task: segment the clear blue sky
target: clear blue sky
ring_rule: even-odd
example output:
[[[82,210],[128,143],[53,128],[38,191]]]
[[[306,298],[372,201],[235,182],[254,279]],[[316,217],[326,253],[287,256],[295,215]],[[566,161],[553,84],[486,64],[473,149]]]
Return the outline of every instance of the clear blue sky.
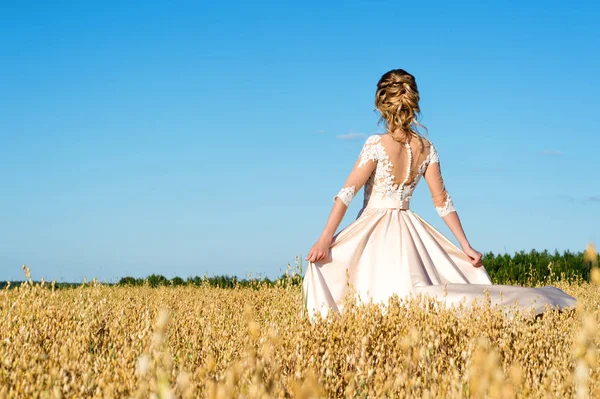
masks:
[[[600,7],[593,2],[536,1],[518,2],[405,2],[391,1],[298,2],[90,1],[0,1],[0,279],[22,279],[21,264],[30,264],[33,277],[80,282],[84,276],[112,282],[125,275],[140,277],[159,272],[167,277],[221,274],[279,276],[298,253],[305,255],[323,228],[335,195],[344,182],[367,135],[380,131],[373,108],[374,88],[379,77],[389,69],[404,68],[415,75],[421,92],[423,120],[439,152],[445,180],[473,246],[481,251],[506,252],[535,249],[582,250],[590,240],[600,245],[600,99]],[[410,207],[446,234],[451,234],[435,212],[425,183],[419,185]],[[360,208],[362,193],[352,204],[342,226],[351,222]]]

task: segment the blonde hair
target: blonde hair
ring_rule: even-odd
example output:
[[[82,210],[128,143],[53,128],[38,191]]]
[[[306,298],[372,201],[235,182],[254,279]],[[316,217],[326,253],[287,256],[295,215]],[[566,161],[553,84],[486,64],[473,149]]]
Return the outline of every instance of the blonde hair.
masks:
[[[395,140],[405,142],[409,140],[411,136],[422,137],[417,127],[427,128],[418,122],[420,115],[419,101],[420,97],[414,76],[402,69],[396,69],[387,72],[382,76],[377,85],[377,89],[375,99],[375,106],[381,115],[379,123],[384,122],[389,133]]]

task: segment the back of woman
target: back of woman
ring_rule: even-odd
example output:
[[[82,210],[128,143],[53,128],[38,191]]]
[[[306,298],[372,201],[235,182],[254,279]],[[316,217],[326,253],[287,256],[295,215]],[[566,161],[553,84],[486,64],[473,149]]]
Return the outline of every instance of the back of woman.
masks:
[[[308,254],[309,266],[304,277],[303,288],[304,303],[309,316],[325,315],[331,310],[342,312],[344,299],[352,287],[359,300],[385,303],[393,295],[404,297],[419,294],[432,296],[454,306],[465,300],[489,298],[492,304],[511,306],[517,303],[534,307],[536,313],[541,313],[547,304],[563,308],[575,306],[576,300],[559,289],[551,286],[538,288],[498,285],[493,285],[481,262],[482,254],[471,246],[465,234],[451,197],[442,178],[439,155],[434,145],[419,133],[419,94],[414,76],[399,68],[385,73],[376,86],[375,105],[386,128],[386,133],[370,136],[366,141],[345,183],[334,199],[334,204],[323,232]],[[413,192],[422,176],[426,180],[435,208],[460,244],[459,248],[418,215],[410,210]],[[364,185],[363,207],[356,220],[337,234],[335,233],[351,201]]]

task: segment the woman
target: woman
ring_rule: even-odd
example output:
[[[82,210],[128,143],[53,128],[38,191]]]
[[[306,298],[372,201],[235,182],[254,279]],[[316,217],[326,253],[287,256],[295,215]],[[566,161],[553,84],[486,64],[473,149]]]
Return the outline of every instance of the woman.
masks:
[[[433,144],[418,133],[419,94],[414,77],[403,69],[395,69],[383,75],[377,85],[375,104],[387,129],[386,134],[369,136],[344,186],[334,198],[334,205],[322,234],[309,252],[307,259],[309,263],[303,282],[304,302],[310,317],[318,313],[324,316],[331,309],[339,313],[343,306],[343,300],[351,285],[361,300],[387,303],[388,298],[394,294],[403,297],[420,293],[438,298],[451,305],[466,299],[485,298],[488,292],[492,304],[533,306],[536,313],[541,313],[546,305],[564,307],[574,307],[576,300],[559,289],[551,286],[539,288],[499,285],[493,285],[481,262],[482,254],[471,247],[462,227],[453,203],[442,179],[438,154]],[[412,194],[421,176],[426,178],[436,209],[460,244],[461,250],[424,220],[409,209]],[[365,186],[363,207],[357,219],[338,234],[334,235],[355,193]]]

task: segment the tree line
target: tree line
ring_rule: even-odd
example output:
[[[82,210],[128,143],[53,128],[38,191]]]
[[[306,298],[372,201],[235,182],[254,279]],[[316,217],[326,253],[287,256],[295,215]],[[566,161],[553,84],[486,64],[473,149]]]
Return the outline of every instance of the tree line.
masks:
[[[483,256],[483,264],[488,272],[494,284],[539,285],[561,280],[578,281],[585,281],[589,282],[593,259],[586,258],[583,252],[556,252],[530,250],[530,252],[521,251],[512,255],[487,253]],[[267,286],[301,286],[303,271],[302,262],[297,261],[295,269],[289,265],[286,273],[275,279],[264,278],[247,278],[241,279],[235,276],[223,275],[210,277],[206,276],[197,276],[184,279],[178,276],[171,278],[158,274],[152,274],[144,278],[137,278],[129,276],[124,277],[115,283],[101,283],[105,285],[128,286],[147,286],[151,287],[170,286],[198,286],[202,285],[227,289],[240,288],[259,288]],[[54,282],[54,288],[81,287],[82,283]],[[12,287],[18,286],[22,281],[0,282],[0,289],[4,289],[8,285]],[[600,263],[600,254],[596,254],[595,264]],[[53,283],[45,282],[46,287]]]

